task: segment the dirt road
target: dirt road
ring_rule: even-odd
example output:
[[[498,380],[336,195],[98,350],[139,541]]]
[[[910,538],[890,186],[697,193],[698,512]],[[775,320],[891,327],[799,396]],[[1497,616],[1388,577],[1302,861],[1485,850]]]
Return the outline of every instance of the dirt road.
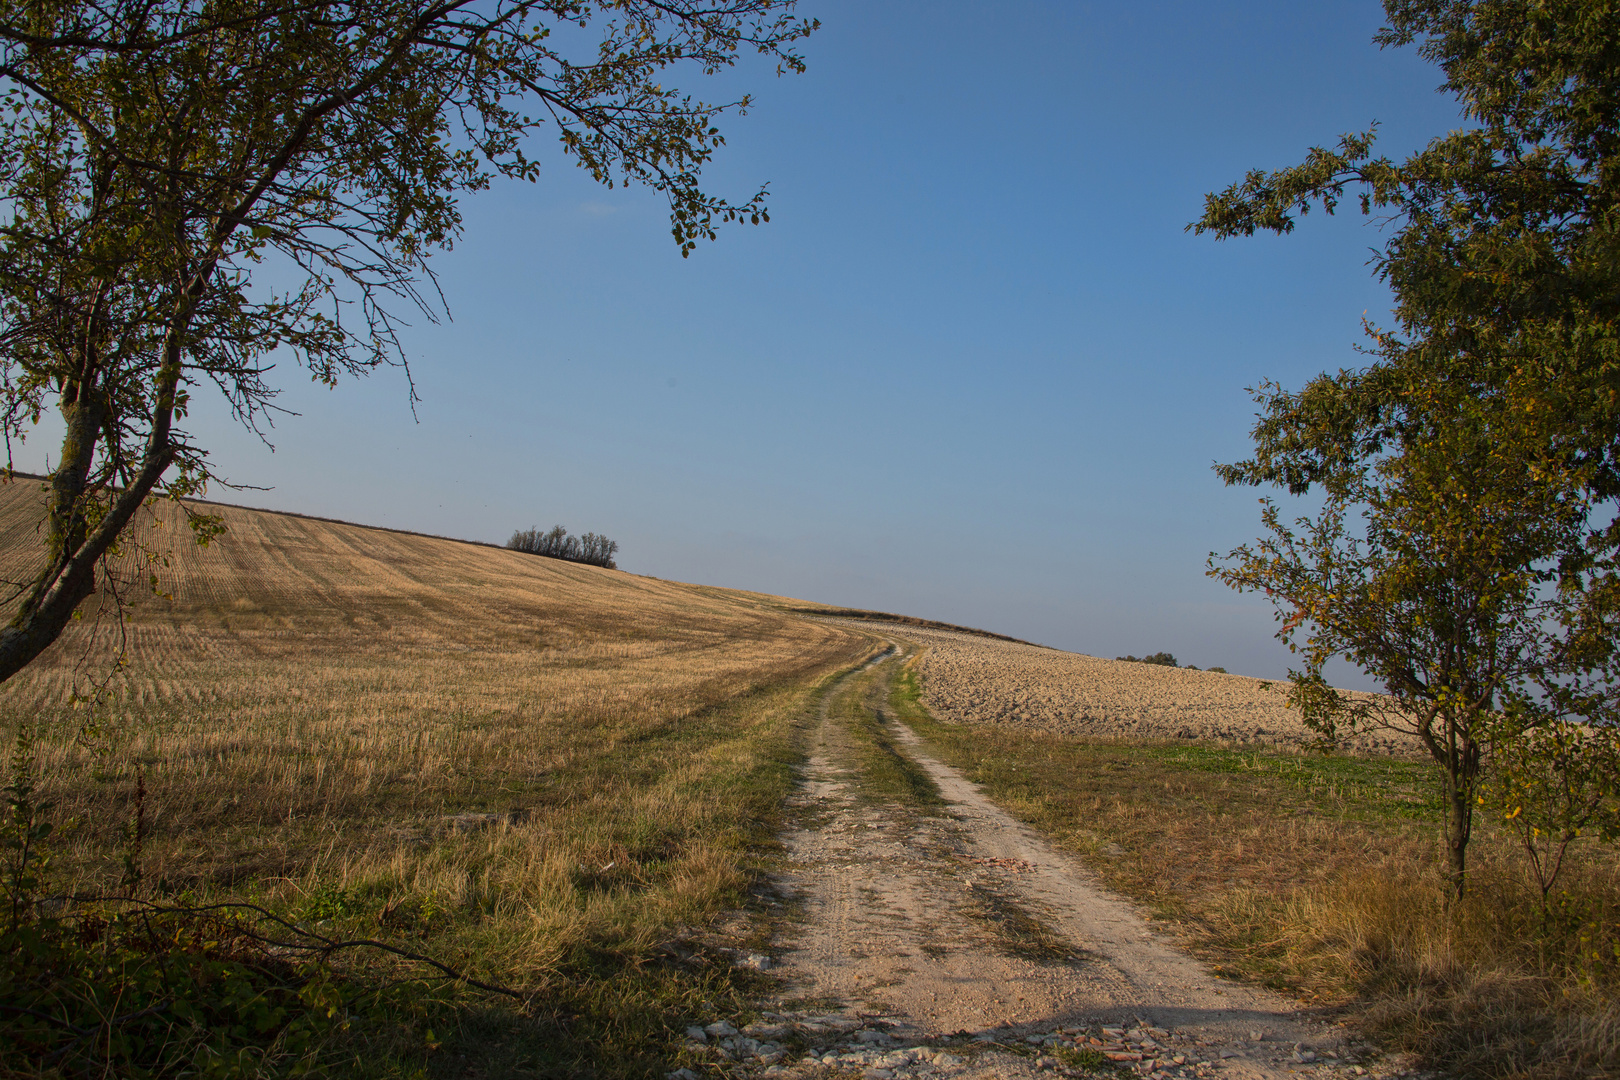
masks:
[[[754,1074],[816,1076],[835,1070],[876,1079],[913,1076],[1017,1077],[1105,1072],[1111,1067],[1153,1077],[1355,1076],[1389,1070],[1357,1058],[1340,1029],[1298,1013],[1290,1002],[1259,989],[1222,981],[1155,931],[1130,903],[1102,888],[1094,876],[993,805],[960,775],[930,757],[915,735],[885,714],[888,684],[915,645],[895,636],[890,650],[828,692],[794,812],[781,891],[798,899],[802,917],[779,932],[772,956],[752,959],[780,974],[784,991],[767,1008],[765,1021],[739,1033],[722,1024],[691,1033],[719,1063]],[[873,769],[912,775],[911,795],[873,784]]]

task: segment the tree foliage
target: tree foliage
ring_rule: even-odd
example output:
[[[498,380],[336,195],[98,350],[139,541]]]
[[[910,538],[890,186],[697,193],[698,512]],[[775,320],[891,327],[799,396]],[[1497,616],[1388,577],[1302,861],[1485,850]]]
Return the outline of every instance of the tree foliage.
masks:
[[[1396,327],[1373,332],[1371,365],[1320,377],[1300,392],[1272,395],[1255,431],[1257,456],[1221,472],[1230,482],[1278,482],[1297,492],[1397,440],[1412,404],[1409,387],[1436,378],[1479,388],[1497,398],[1503,417],[1516,417],[1600,500],[1620,496],[1620,292],[1613,287],[1620,245],[1620,19],[1613,3],[1567,0],[1385,0],[1389,25],[1375,39],[1385,47],[1418,43],[1419,54],[1439,65],[1470,126],[1440,136],[1402,162],[1374,156],[1376,126],[1309,151],[1301,165],[1270,172],[1252,170],[1243,181],[1207,198],[1204,215],[1189,228],[1224,238],[1268,231],[1287,234],[1314,207],[1332,214],[1347,196],[1390,223],[1387,242],[1375,253],[1374,270],[1392,289]],[[1620,535],[1610,526],[1591,538],[1594,556],[1612,552]]]
[[[406,361],[398,334],[402,313],[440,310],[427,257],[453,243],[462,226],[458,199],[500,177],[536,180],[540,167],[530,136],[551,132],[571,158],[603,185],[645,184],[668,197],[673,233],[684,255],[725,221],[766,221],[764,189],[737,203],[703,192],[698,175],[724,141],[715,120],[749,102],[703,103],[668,81],[678,70],[712,74],[757,51],[784,71],[804,68],[794,48],[816,25],[792,15],[792,0],[355,0],[347,3],[253,0],[113,0],[109,3],[0,1],[0,420],[8,440],[23,438],[47,408],[59,408],[66,430],[58,467],[49,481],[45,568],[19,587],[17,616],[0,633],[0,680],[13,674],[52,641],[96,583],[96,570],[148,495],[192,495],[211,479],[206,452],[181,427],[197,388],[213,384],[241,420],[258,432],[274,407],[271,362],[290,355],[321,383]],[[197,520],[201,540],[217,526]]]
[[[1455,891],[1465,888],[1467,848],[1487,752],[1504,738],[1506,714],[1528,728],[1540,726],[1557,715],[1549,688],[1591,687],[1593,675],[1561,632],[1579,608],[1578,592],[1560,583],[1558,557],[1581,545],[1591,504],[1583,488],[1546,466],[1512,420],[1502,426],[1488,399],[1427,383],[1411,390],[1426,400],[1410,403],[1398,450],[1336,470],[1322,485],[1322,506],[1314,515],[1286,524],[1275,501],[1262,499],[1266,536],[1211,562],[1211,574],[1239,591],[1265,592],[1277,606],[1281,637],[1305,662],[1292,676],[1291,702],[1329,745],[1370,726],[1404,732],[1418,740],[1441,770],[1449,863]],[[1379,681],[1385,695],[1350,695],[1330,688],[1323,669],[1341,656]]]
[[[1615,797],[1615,777],[1620,774],[1620,734],[1614,729],[1557,718],[1525,727],[1511,721],[1499,727],[1493,747],[1492,769],[1482,803],[1494,810],[1522,845],[1540,892],[1543,919],[1550,915],[1550,896],[1563,869],[1570,845],[1586,836],[1610,840],[1620,836],[1620,808]]]
[[[1464,887],[1464,851],[1487,753],[1530,746],[1574,717],[1597,730],[1614,724],[1616,555],[1620,548],[1620,364],[1616,364],[1620,238],[1620,10],[1608,0],[1386,0],[1381,46],[1411,45],[1440,67],[1468,122],[1400,162],[1374,154],[1376,126],[1309,151],[1301,165],[1256,172],[1206,200],[1205,213],[1189,228],[1223,237],[1289,232],[1313,208],[1333,214],[1347,197],[1389,226],[1373,267],[1393,291],[1393,327],[1368,326],[1367,365],[1319,376],[1298,391],[1264,385],[1251,460],[1217,467],[1228,484],[1271,484],[1322,497],[1322,510],[1290,527],[1266,500],[1266,537],[1211,565],[1211,573],[1237,588],[1265,590],[1276,602],[1283,636],[1303,652],[1305,668],[1294,674],[1294,700],[1324,735],[1372,722],[1408,729],[1426,744],[1445,776],[1453,884]],[[1336,654],[1364,667],[1389,691],[1387,700],[1351,699],[1327,689],[1322,666]]]

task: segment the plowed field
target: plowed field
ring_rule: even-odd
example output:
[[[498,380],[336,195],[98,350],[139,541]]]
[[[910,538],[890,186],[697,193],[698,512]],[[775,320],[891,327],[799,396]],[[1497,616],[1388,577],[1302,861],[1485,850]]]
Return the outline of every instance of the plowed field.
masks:
[[[1139,741],[1186,740],[1288,747],[1306,746],[1316,738],[1284,702],[1285,685],[1242,676],[1103,659],[961,633],[905,627],[904,634],[929,647],[924,661],[925,703],[935,717],[946,722],[1004,725],[1080,737]],[[1407,740],[1384,732],[1359,737],[1351,746],[1362,751],[1410,753],[1417,749]]]

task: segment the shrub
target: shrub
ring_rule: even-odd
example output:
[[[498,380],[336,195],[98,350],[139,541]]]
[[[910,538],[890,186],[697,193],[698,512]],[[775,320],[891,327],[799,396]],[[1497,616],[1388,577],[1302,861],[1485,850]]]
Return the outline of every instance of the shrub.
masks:
[[[506,545],[510,549],[537,555],[612,569],[616,569],[615,555],[618,549],[618,543],[604,536],[589,532],[578,537],[569,536],[565,528],[557,524],[548,533],[535,528],[516,531]]]

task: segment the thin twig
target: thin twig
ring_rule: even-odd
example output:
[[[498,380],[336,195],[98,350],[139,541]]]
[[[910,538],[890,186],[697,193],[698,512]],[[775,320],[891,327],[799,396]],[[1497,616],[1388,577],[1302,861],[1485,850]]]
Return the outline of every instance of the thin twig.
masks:
[[[435,968],[449,978],[487,992],[506,996],[525,1003],[529,998],[520,991],[475,979],[433,958],[372,939],[337,939],[318,934],[264,908],[248,902],[230,901],[198,906],[165,905],[128,896],[109,897],[94,895],[76,895],[70,898],[77,903],[121,903],[134,905],[154,914],[202,915],[220,911],[245,911],[254,913],[262,920],[273,922],[309,942],[285,941],[266,936],[241,926],[234,928],[241,934],[265,945],[327,956],[342,950],[357,948],[372,948]]]

